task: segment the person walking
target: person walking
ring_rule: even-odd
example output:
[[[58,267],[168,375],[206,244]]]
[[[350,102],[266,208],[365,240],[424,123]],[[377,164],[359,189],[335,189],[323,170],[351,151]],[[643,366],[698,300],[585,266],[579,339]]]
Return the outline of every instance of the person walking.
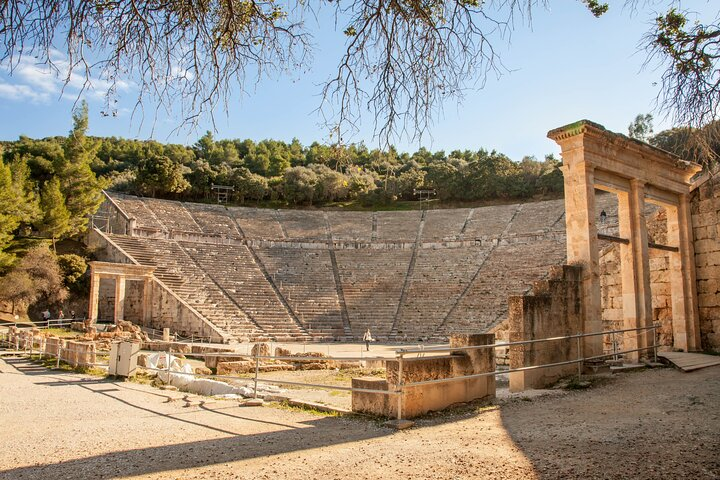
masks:
[[[372,340],[372,336],[369,328],[368,328],[365,333],[363,337],[363,341],[365,342],[366,346],[366,351],[369,351],[369,345]]]

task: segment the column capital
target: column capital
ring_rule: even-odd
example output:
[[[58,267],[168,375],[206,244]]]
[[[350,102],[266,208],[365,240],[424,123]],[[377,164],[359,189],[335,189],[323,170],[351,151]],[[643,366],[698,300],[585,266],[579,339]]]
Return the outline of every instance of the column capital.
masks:
[[[646,182],[640,179],[635,178],[631,178],[629,182],[631,187],[638,188],[644,188],[646,184]]]

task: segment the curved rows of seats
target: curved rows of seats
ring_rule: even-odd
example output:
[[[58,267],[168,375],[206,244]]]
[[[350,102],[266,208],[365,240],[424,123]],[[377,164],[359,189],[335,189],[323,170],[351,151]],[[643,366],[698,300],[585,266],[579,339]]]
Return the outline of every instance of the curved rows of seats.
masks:
[[[216,326],[238,337],[288,339],[360,338],[368,327],[378,339],[442,338],[450,334],[485,331],[507,317],[507,295],[522,294],[552,266],[565,261],[565,243],[554,234],[543,239],[543,233],[563,229],[563,200],[459,209],[401,212],[348,212],[313,210],[278,210],[185,203],[141,198],[113,194],[113,199],[139,226],[235,238],[232,244],[195,240],[154,239],[113,235],[112,239],[141,264],[157,265],[157,277]],[[609,219],[615,212],[611,200],[598,195],[598,206],[606,208]],[[489,236],[496,240],[462,244],[441,245],[441,241],[485,239]],[[361,242],[354,248],[334,245],[328,240]],[[248,242],[244,239],[283,240],[282,244]],[[424,242],[407,249],[417,239]],[[321,245],[305,245],[307,240]],[[522,236],[539,232],[540,236]]]

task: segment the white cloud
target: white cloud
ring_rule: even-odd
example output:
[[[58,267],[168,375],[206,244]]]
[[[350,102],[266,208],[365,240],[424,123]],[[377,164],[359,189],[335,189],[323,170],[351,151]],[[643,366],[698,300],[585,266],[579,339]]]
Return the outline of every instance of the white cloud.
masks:
[[[0,80],[0,97],[8,100],[22,102],[28,102],[42,104],[48,103],[52,97],[49,93],[35,90],[31,86],[19,84],[11,84]]]
[[[91,99],[102,100],[112,84],[106,80],[94,77],[91,73],[90,79],[86,79],[83,72],[76,69],[68,78],[66,77],[70,64],[63,55],[54,50],[51,54],[54,69],[48,65],[34,63],[31,58],[23,57],[17,65],[11,71],[8,65],[0,64],[0,68],[5,71],[4,79],[0,78],[0,96],[7,99],[19,101],[31,101],[37,103],[47,103],[53,98],[63,98],[75,101],[82,90],[83,95]],[[123,92],[133,88],[133,83],[124,80],[120,80],[115,83],[116,92]]]

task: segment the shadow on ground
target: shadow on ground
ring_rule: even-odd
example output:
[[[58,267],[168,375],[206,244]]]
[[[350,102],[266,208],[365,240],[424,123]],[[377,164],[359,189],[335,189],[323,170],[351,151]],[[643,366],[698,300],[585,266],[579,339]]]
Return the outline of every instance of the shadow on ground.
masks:
[[[190,409],[186,412],[167,414],[144,405],[119,398],[118,394],[126,390],[141,390],[143,394],[167,397],[164,393],[155,393],[131,383],[100,379],[82,379],[64,372],[53,372],[22,359],[5,359],[20,372],[27,375],[42,375],[52,380],[35,383],[39,385],[58,387],[78,386],[113,401],[119,402],[148,414],[161,416],[176,422],[212,430],[224,437],[214,439],[118,451],[67,461],[22,467],[0,471],[0,479],[35,478],[115,478],[210,466],[220,464],[370,439],[392,434],[394,430],[380,426],[375,422],[360,421],[352,418],[322,417],[290,424],[272,421],[272,414],[262,416],[270,420],[254,418],[242,414],[243,410],[229,402],[227,406],[202,407]],[[239,434],[231,429],[241,427],[244,422],[258,422],[275,431],[252,434]],[[228,426],[224,428],[191,419],[199,414],[223,416],[220,422],[216,420],[212,423]]]

